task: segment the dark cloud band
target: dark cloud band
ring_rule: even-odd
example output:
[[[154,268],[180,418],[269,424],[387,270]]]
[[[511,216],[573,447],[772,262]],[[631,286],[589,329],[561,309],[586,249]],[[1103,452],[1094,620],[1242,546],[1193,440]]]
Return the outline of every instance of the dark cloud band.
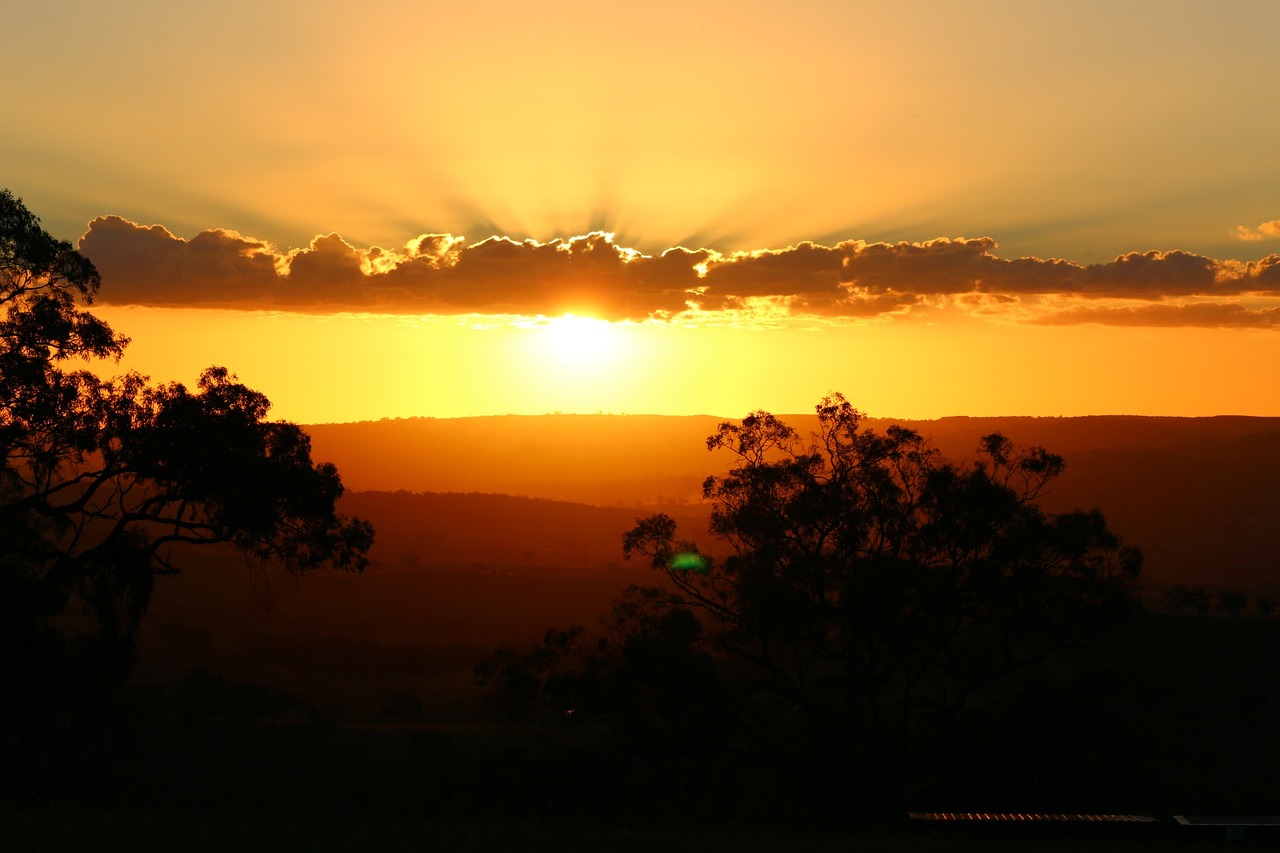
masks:
[[[1215,300],[1280,297],[1280,255],[1254,262],[1220,261],[1180,251],[1126,254],[1106,264],[1082,265],[1060,259],[998,258],[992,238],[941,239],[920,243],[869,243],[849,240],[829,247],[806,242],[785,248],[728,254],[678,247],[653,256],[620,246],[605,232],[543,242],[490,238],[473,244],[453,235],[421,235],[397,250],[355,248],[336,233],[317,237],[305,248],[283,253],[265,242],[226,230],[208,230],[187,241],[158,226],[143,226],[110,215],[92,221],[79,246],[103,274],[103,304],[274,309],[316,313],[349,311],[395,314],[589,314],[613,320],[673,317],[691,311],[740,311],[767,304],[796,316],[859,318],[907,312],[923,304],[966,303],[980,296],[985,305],[1015,304],[1028,297],[1063,295],[1090,300],[1135,300],[1151,304],[1115,312],[1100,305],[1044,315],[1040,322],[1085,322],[1276,327],[1274,306],[1253,310]]]

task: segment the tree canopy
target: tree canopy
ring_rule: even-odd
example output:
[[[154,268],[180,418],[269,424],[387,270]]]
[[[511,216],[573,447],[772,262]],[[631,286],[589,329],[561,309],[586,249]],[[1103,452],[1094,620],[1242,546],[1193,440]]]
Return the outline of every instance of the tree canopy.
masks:
[[[807,442],[773,415],[757,411],[738,424],[724,423],[707,442],[710,450],[727,450],[736,458],[728,476],[707,478],[703,496],[712,503],[711,531],[729,549],[727,558],[701,572],[682,570],[680,556],[697,548],[676,542],[674,527],[664,515],[642,520],[625,538],[625,551],[648,555],[686,599],[718,625],[727,644],[762,668],[768,689],[818,719],[830,716],[844,727],[850,714],[860,718],[859,735],[868,745],[885,742],[886,710],[895,709],[899,725],[911,710],[929,707],[949,719],[961,711],[974,691],[1060,647],[1086,640],[1131,611],[1133,586],[1142,566],[1140,552],[1122,546],[1098,511],[1046,514],[1035,500],[1064,467],[1063,459],[1040,448],[1020,449],[1001,434],[986,435],[969,463],[948,462],[915,431],[893,425],[882,434],[860,428],[861,414],[838,394],[817,405],[819,432]]]
[[[269,401],[219,366],[206,369],[193,390],[180,383],[155,385],[134,372],[104,379],[91,369],[92,363],[119,359],[129,341],[86,309],[102,284],[95,267],[67,242],[51,237],[22,201],[0,190],[0,608],[0,631],[4,631],[4,700],[0,701],[0,722],[38,713],[86,673],[69,671],[93,657],[96,677],[118,680],[128,670],[136,625],[148,603],[154,573],[178,571],[174,556],[183,546],[228,543],[252,560],[275,561],[299,573],[325,564],[349,571],[362,571],[374,531],[366,522],[341,516],[334,506],[343,489],[334,465],[312,463],[308,436],[296,424],[267,421]],[[97,635],[68,638],[52,624],[74,599],[93,616]]]
[[[719,426],[706,445],[733,458],[728,474],[704,482],[704,498],[712,504],[710,549],[678,538],[675,522],[663,513],[643,518],[624,537],[624,553],[647,557],[667,581],[658,592],[619,603],[629,613],[641,599],[649,616],[632,624],[681,626],[681,631],[660,631],[671,662],[712,653],[722,679],[737,691],[737,712],[722,716],[725,745],[822,768],[866,789],[913,772],[954,735],[976,698],[1061,647],[1084,643],[1134,612],[1142,555],[1120,543],[1097,510],[1048,514],[1036,500],[1065,467],[1062,458],[1041,448],[1019,448],[1001,434],[984,436],[970,461],[947,461],[917,432],[894,425],[881,434],[861,427],[862,415],[838,394],[817,405],[818,432],[808,438],[763,410]],[[573,636],[557,634],[533,658],[494,660],[524,679],[525,687],[553,684],[563,696]],[[649,695],[666,689],[662,681],[616,654],[614,670],[646,683]],[[589,652],[579,677],[605,671],[599,655],[628,645],[616,640]]]

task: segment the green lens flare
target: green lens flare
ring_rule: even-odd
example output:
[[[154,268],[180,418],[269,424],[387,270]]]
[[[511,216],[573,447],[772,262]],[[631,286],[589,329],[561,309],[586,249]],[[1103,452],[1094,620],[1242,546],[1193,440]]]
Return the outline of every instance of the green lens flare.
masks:
[[[682,571],[690,571],[698,573],[706,573],[709,567],[706,559],[702,556],[696,553],[688,552],[683,552],[672,557],[669,563],[669,567],[673,570]]]

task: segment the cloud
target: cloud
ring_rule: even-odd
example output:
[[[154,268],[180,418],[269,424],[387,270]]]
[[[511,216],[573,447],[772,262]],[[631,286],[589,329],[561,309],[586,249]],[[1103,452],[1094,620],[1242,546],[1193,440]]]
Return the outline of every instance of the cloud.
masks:
[[[92,221],[79,246],[103,273],[102,303],[290,310],[317,313],[352,311],[393,314],[589,314],[612,320],[670,318],[697,312],[751,313],[853,319],[909,314],[945,302],[989,316],[1007,308],[1042,323],[1095,322],[1159,325],[1247,325],[1275,327],[1267,300],[1280,301],[1280,255],[1249,262],[1217,260],[1182,251],[1130,253],[1106,263],[1083,265],[1061,259],[999,258],[992,237],[942,239],[916,243],[869,243],[852,239],[828,247],[807,241],[784,248],[722,254],[709,249],[676,247],[651,256],[617,244],[611,234],[601,232],[543,242],[495,237],[472,243],[452,234],[421,234],[397,249],[355,247],[336,233],[317,236],[305,248],[282,252],[265,242],[227,230],[210,230],[186,240],[157,225],[145,226],[112,215]],[[1086,306],[1037,315],[1038,296],[1086,300]],[[1262,309],[1244,309],[1233,302],[1244,296]],[[1134,300],[1153,304],[1136,307],[1114,303]]]
[[[1280,329],[1280,306],[1260,309],[1250,309],[1235,303],[1192,303],[1188,304],[1165,304],[1114,306],[1080,306],[1039,316],[1034,322],[1046,325],[1069,325],[1087,323],[1121,326],[1203,327],[1207,326],[1222,327]]]
[[[275,250],[265,243],[223,229],[207,230],[188,241],[177,237],[161,226],[142,227],[114,215],[93,220],[79,247],[110,280],[100,301],[119,304],[186,305],[218,301],[236,304],[252,302],[260,292],[273,286],[278,279]]]
[[[1260,241],[1270,238],[1280,237],[1280,220],[1272,220],[1259,224],[1256,229],[1241,225],[1237,226],[1233,233],[1239,240],[1248,241]]]

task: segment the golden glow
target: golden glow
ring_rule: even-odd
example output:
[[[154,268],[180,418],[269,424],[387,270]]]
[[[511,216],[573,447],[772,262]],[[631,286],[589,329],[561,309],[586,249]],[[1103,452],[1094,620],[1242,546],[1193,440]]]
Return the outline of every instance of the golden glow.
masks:
[[[807,412],[827,391],[840,390],[857,406],[875,417],[934,418],[952,415],[1196,415],[1235,414],[1280,416],[1280,399],[1268,391],[1280,386],[1280,334],[1223,329],[996,326],[974,318],[950,318],[944,323],[793,324],[764,328],[662,324],[609,324],[583,317],[561,318],[330,316],[184,309],[102,308],[94,310],[133,340],[122,365],[105,365],[107,373],[133,367],[159,381],[193,382],[208,364],[223,364],[274,401],[273,416],[306,423],[354,421],[388,417],[541,414],[546,412],[692,414],[738,417],[758,407],[777,412]]]

